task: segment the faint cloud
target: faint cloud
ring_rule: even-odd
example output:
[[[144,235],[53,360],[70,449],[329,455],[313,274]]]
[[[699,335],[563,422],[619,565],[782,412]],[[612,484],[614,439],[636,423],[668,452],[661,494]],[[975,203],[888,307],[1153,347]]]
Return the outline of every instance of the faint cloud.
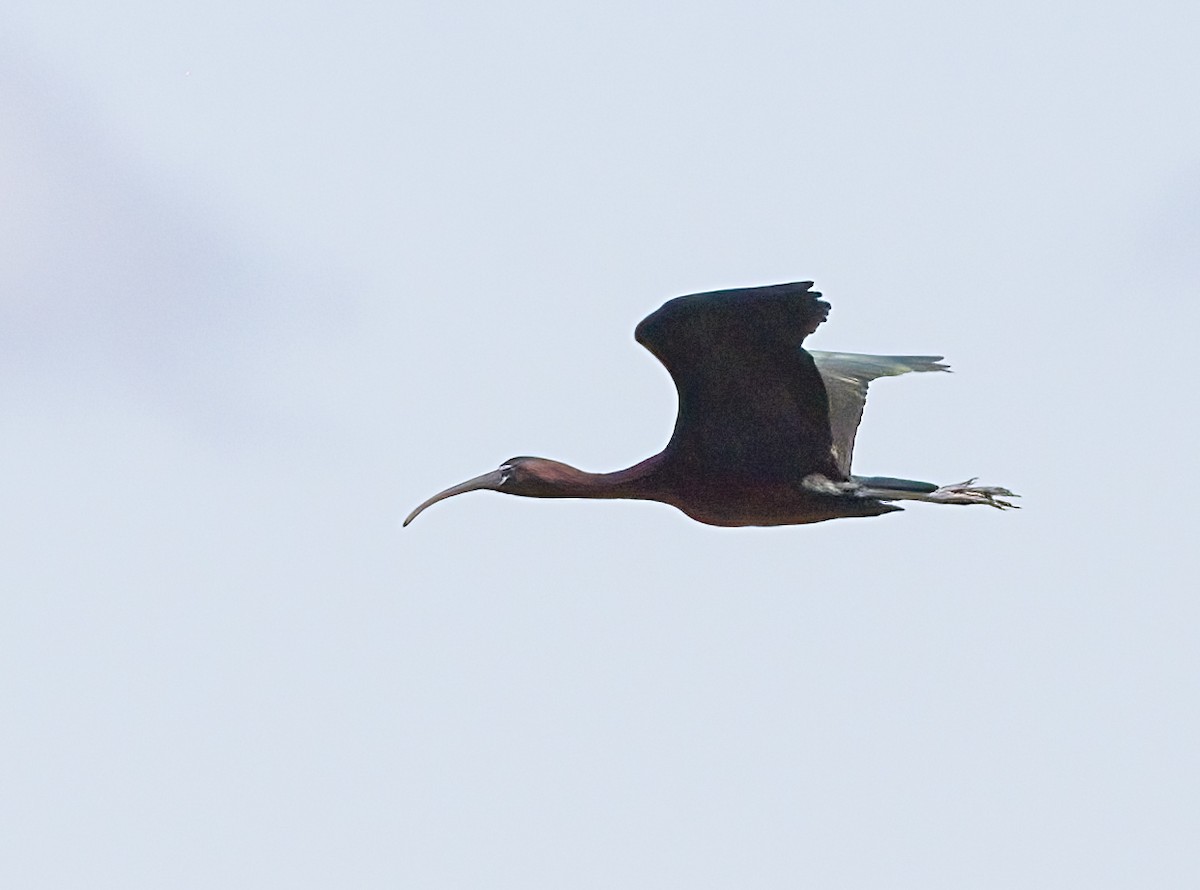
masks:
[[[241,243],[192,196],[173,194],[119,147],[120,141],[95,115],[80,93],[43,72],[31,58],[7,51],[0,62],[0,274],[0,371],[37,378],[51,386],[113,386],[172,410],[239,411],[257,388],[251,378],[262,375],[274,352],[289,349],[299,339],[325,336],[346,317],[341,304],[335,310],[327,295],[334,291],[331,273],[280,269]]]
[[[1148,275],[1154,281],[1176,282],[1193,289],[1200,284],[1200,183],[1200,164],[1179,174],[1166,182],[1164,192],[1148,208],[1143,226],[1141,252]]]

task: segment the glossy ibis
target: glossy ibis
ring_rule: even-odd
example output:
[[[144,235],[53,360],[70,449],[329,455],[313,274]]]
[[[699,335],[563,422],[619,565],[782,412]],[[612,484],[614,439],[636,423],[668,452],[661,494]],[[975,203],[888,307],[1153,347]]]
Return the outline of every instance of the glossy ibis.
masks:
[[[678,391],[678,414],[673,434],[664,451],[624,470],[596,475],[546,458],[514,457],[491,472],[442,491],[418,506],[404,521],[405,526],[430,505],[451,496],[480,489],[538,498],[620,498],[658,501],[676,507],[697,521],[718,526],[766,526],[811,523],[839,517],[874,516],[902,509],[892,501],[915,500],[945,504],[981,504],[1003,509],[1016,506],[1002,498],[1015,496],[1004,488],[974,486],[974,480],[946,486],[887,477],[859,477],[850,475],[851,455],[870,380],[915,371],[945,371],[940,356],[881,356],[806,351],[801,344],[828,316],[829,308],[809,281],[689,295],[671,300],[636,326],[635,337],[669,370]]]

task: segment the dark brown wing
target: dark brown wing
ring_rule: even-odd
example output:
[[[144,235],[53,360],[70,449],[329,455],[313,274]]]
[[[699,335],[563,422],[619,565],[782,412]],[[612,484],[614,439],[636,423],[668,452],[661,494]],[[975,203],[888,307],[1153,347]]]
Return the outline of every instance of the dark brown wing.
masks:
[[[639,324],[634,336],[665,365],[675,381],[679,398],[678,419],[666,453],[688,471],[763,482],[797,480],[815,471],[840,479],[832,454],[828,399],[820,373],[801,343],[827,318],[829,307],[807,281],[773,286],[710,292],[673,299]]]
[[[948,366],[940,363],[943,356],[883,356],[813,351],[811,354],[824,381],[829,402],[829,413],[835,459],[842,473],[849,476],[856,433],[862,417],[869,383],[879,377],[900,375],[908,372],[949,371]]]

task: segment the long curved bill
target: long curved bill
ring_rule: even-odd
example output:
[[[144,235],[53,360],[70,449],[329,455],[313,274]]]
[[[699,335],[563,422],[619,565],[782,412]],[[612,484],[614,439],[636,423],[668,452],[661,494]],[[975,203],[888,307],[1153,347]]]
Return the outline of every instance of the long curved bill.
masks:
[[[504,476],[502,469],[498,469],[491,472],[466,481],[445,490],[429,498],[412,511],[404,521],[403,526],[405,527],[412,522],[414,518],[427,508],[437,502],[456,495],[476,490],[498,490]]]

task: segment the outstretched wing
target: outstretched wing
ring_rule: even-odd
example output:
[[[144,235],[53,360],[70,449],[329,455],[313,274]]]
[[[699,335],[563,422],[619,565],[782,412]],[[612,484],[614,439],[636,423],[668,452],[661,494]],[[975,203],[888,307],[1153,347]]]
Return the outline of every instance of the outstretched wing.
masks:
[[[798,480],[815,471],[836,478],[826,389],[812,357],[801,348],[804,339],[826,319],[830,308],[812,288],[812,281],[703,293],[673,299],[638,324],[634,337],[662,362],[675,381],[679,399],[678,417],[667,453],[689,471],[759,481]]]
[[[940,363],[943,356],[881,356],[813,351],[811,354],[824,381],[829,403],[829,414],[834,454],[839,470],[845,475],[849,475],[856,433],[862,417],[869,382],[883,376],[897,376],[908,372],[949,371],[948,366]]]

